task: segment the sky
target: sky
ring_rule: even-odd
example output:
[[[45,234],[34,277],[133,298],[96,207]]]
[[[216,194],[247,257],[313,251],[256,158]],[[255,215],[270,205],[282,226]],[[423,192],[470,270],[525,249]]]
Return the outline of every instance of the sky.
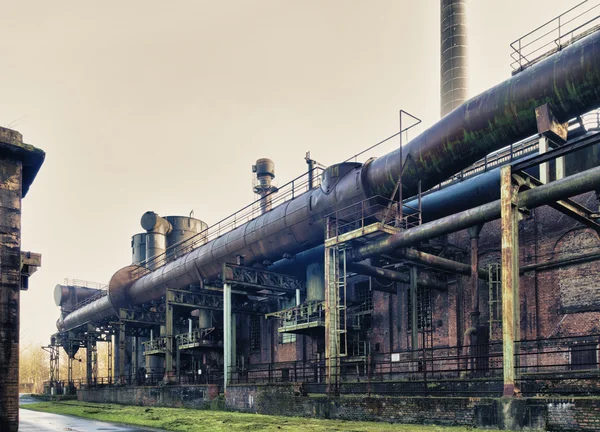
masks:
[[[193,209],[195,216],[211,224],[253,201],[251,165],[260,157],[273,158],[280,186],[305,171],[304,153],[326,165],[339,162],[397,131],[400,108],[424,120],[415,134],[439,119],[439,0],[220,0],[130,0],[126,1],[2,0],[2,24],[0,28],[0,125],[21,131],[26,142],[46,150],[46,160],[22,205],[22,249],[42,253],[42,268],[31,278],[29,291],[21,294],[21,335],[24,344],[47,344],[60,312],[52,300],[55,285],[71,278],[107,283],[115,271],[131,263],[130,236],[141,231],[140,216],[149,209],[163,215],[188,215]],[[468,13],[470,94],[474,95],[510,77],[510,43],[580,1],[576,0],[470,0]]]

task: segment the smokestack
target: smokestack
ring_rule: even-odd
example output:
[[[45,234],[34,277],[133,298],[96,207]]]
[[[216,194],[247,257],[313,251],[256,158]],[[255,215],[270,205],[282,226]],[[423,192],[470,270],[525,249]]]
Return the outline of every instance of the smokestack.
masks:
[[[443,117],[465,102],[468,96],[467,38],[466,14],[467,10],[466,0],[441,0],[441,116]]]

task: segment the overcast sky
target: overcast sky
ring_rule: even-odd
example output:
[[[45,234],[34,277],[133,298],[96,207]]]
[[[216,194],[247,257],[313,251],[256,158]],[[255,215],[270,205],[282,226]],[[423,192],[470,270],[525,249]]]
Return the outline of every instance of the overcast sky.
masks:
[[[54,286],[68,277],[107,283],[115,271],[130,263],[130,236],[141,231],[139,220],[144,211],[153,210],[163,215],[187,215],[193,208],[195,216],[211,224],[253,200],[251,166],[258,157],[270,157],[276,162],[277,181],[282,184],[303,172],[305,151],[324,164],[339,162],[397,130],[399,108],[422,118],[426,127],[439,117],[439,0],[356,0],[122,1],[2,0],[1,6],[0,45],[0,125],[21,131],[26,141],[47,151],[47,159],[23,204],[22,248],[43,254],[43,266],[30,282],[30,290],[22,295],[21,333],[25,343],[47,343],[59,314],[52,297]],[[469,14],[471,96],[509,77],[509,43],[580,1],[576,0],[471,0]]]

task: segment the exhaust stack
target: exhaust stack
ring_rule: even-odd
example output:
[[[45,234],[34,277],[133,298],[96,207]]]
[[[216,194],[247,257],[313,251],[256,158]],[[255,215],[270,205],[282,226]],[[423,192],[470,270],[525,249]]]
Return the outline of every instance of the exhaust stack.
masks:
[[[467,38],[466,5],[467,0],[441,0],[441,116],[443,117],[458,107],[467,100],[468,92]]]

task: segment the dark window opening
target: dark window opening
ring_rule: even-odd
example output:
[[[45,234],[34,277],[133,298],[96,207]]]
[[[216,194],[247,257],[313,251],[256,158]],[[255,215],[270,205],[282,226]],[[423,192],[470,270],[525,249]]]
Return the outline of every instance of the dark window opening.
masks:
[[[432,314],[431,293],[430,289],[419,287],[416,292],[417,298],[417,326],[418,330],[431,330],[432,326]],[[407,289],[407,329],[408,331],[412,330],[412,306],[411,291]]]
[[[261,321],[260,316],[250,316],[250,351],[261,351]]]
[[[572,345],[570,349],[570,356],[571,370],[598,369],[598,346],[595,344],[578,344],[576,345]]]
[[[359,302],[359,312],[368,312],[373,310],[373,297],[369,282],[365,281],[366,282],[361,282],[354,285],[355,289],[355,297],[358,304]]]

